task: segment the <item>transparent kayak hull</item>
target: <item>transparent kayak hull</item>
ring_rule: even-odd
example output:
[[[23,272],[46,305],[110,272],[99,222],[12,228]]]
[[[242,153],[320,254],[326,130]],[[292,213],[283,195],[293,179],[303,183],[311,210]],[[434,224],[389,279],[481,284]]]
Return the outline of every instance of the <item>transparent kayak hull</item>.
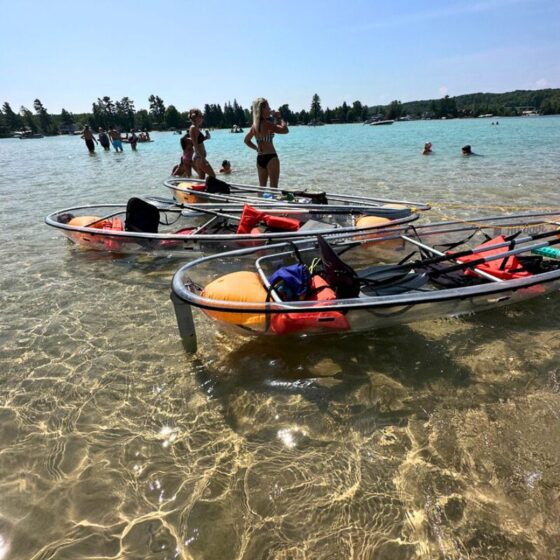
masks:
[[[373,196],[364,196],[329,192],[315,193],[295,188],[281,189],[242,184],[226,183],[230,192],[208,192],[208,190],[202,190],[206,181],[193,178],[173,178],[165,180],[163,185],[172,191],[174,199],[179,203],[191,204],[212,202],[231,203],[269,204],[286,203],[296,206],[304,206],[310,204],[319,199],[326,200],[329,205],[365,206],[372,207],[386,207],[391,206],[408,208],[415,212],[429,210],[431,205],[423,202],[381,198]],[[318,198],[313,198],[320,194]]]
[[[202,205],[195,207],[178,206],[172,201],[163,202],[154,197],[146,202],[158,209],[156,231],[127,231],[127,204],[88,205],[59,210],[45,217],[46,224],[57,229],[71,241],[83,249],[123,254],[147,253],[156,256],[190,257],[202,254],[210,254],[247,247],[256,247],[287,240],[298,240],[314,237],[319,233],[328,237],[342,235],[356,230],[372,233],[379,230],[400,226],[418,219],[418,215],[406,208],[384,209],[346,206],[342,207],[309,206],[302,208],[268,206],[260,209],[270,216],[295,220],[300,224],[299,229],[292,231],[270,228],[253,228],[250,233],[236,233],[245,205]],[[369,220],[363,227],[357,225],[359,219],[367,216]]]
[[[181,336],[186,348],[191,351],[197,344],[191,308],[197,307],[220,328],[246,335],[312,334],[340,332],[358,332],[444,317],[453,317],[523,301],[546,294],[560,287],[560,236],[557,213],[527,213],[507,216],[475,218],[468,222],[452,221],[403,227],[378,235],[361,233],[342,236],[329,243],[358,274],[370,280],[380,274],[393,274],[397,288],[387,281],[361,288],[358,297],[320,300],[283,301],[271,290],[267,279],[280,268],[298,263],[300,257],[306,265],[321,257],[317,240],[298,243],[300,256],[287,244],[278,244],[257,250],[245,249],[196,260],[181,267],[175,274],[172,284],[172,295]],[[479,245],[503,235],[507,239],[497,251],[497,256],[490,256],[491,262],[502,262],[506,251],[513,251],[524,262],[530,263],[532,272],[515,272],[513,277],[499,278],[500,272],[484,272],[484,267],[470,267],[446,253],[473,251],[488,255]],[[257,275],[265,290],[266,298],[257,290],[258,297],[210,294],[206,288],[238,271]],[[424,270],[430,258],[439,261],[438,266],[454,267],[458,285],[441,285],[441,270],[431,271],[435,264]],[[536,256],[531,249],[549,245],[559,247],[551,251],[556,257]],[[509,236],[516,240],[512,246]]]

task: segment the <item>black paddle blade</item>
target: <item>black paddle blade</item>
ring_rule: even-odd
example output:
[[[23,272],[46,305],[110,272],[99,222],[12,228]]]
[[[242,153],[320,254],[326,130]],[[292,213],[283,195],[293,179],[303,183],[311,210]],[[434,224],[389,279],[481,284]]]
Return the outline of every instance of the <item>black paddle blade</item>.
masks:
[[[358,297],[360,290],[360,281],[357,274],[354,269],[347,264],[343,262],[337,254],[322,236],[317,236],[324,276],[331,288],[335,290],[337,298],[343,299]]]

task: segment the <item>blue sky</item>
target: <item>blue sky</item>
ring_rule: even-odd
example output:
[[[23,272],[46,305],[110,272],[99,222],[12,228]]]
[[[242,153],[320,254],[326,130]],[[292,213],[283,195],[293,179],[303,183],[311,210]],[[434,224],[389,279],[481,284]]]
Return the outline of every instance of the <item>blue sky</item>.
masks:
[[[34,98],[39,98],[51,113],[59,113],[62,107],[73,112],[90,111],[92,102],[107,94],[115,100],[127,96],[133,99],[137,109],[148,107],[148,96],[153,93],[182,111],[194,106],[237,100],[245,108],[257,96],[267,97],[274,108],[287,102],[292,110],[309,109],[312,95],[318,92],[323,108],[359,100],[368,105],[386,104],[393,100],[409,101],[484,91],[489,92],[560,87],[560,2],[556,0],[488,0],[413,2],[401,0],[325,0],[321,1],[183,0],[95,0],[88,2],[77,0],[0,0],[2,27],[0,35],[0,104],[7,100],[15,111],[22,105],[32,108]]]

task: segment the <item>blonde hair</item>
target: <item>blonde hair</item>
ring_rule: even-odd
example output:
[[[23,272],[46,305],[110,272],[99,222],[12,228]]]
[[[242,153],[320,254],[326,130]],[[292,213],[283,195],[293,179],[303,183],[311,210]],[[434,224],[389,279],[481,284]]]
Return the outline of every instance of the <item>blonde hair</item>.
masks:
[[[265,98],[259,97],[252,103],[253,123],[253,127],[256,133],[260,132],[260,124],[262,120],[262,116],[261,115],[263,106],[269,102]]]

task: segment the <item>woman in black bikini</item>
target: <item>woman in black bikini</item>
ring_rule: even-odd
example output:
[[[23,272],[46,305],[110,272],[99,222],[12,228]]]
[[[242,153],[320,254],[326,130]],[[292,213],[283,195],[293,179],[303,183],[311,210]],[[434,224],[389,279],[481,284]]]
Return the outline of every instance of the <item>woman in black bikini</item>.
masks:
[[[203,117],[202,112],[198,109],[191,109],[189,112],[189,117],[192,123],[189,129],[189,136],[193,144],[194,154],[192,162],[192,166],[198,174],[199,178],[204,179],[206,175],[213,177],[215,177],[215,173],[206,158],[206,150],[204,145],[204,141],[209,138],[209,134],[206,135],[202,133],[200,127],[203,121]]]
[[[253,121],[253,125],[245,137],[244,141],[246,145],[257,152],[257,168],[259,183],[260,186],[266,186],[270,178],[270,187],[277,188],[278,186],[280,170],[280,163],[273,144],[273,140],[274,134],[285,134],[289,132],[287,124],[282,119],[279,113],[275,112],[273,116],[273,123],[269,119],[272,113],[267,100],[263,98],[258,98],[252,103]],[[253,136],[257,144],[255,145],[252,140]]]

